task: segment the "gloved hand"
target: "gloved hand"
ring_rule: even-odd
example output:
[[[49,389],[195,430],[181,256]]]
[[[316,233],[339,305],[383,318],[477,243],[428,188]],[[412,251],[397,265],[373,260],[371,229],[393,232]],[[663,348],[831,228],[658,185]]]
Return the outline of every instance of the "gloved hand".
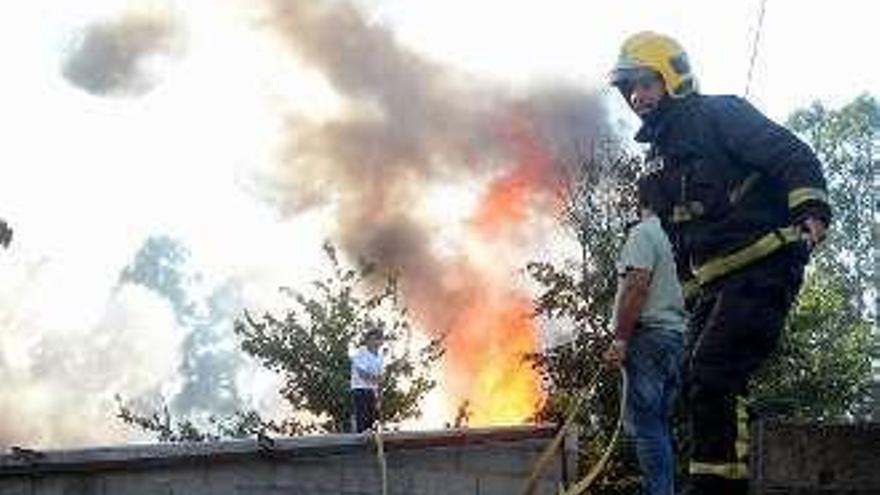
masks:
[[[609,347],[603,354],[602,358],[606,366],[611,367],[618,367],[622,366],[626,358],[627,346],[627,341],[620,339],[614,339],[611,343]]]
[[[823,242],[826,236],[827,224],[822,220],[812,216],[807,216],[801,223],[801,229],[803,233],[803,238],[812,250],[822,242]]]

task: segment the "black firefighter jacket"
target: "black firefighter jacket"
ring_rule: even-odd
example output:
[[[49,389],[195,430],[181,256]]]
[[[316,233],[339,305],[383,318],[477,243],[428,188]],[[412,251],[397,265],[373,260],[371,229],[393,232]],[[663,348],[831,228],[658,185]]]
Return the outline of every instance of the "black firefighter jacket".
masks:
[[[746,265],[782,246],[785,242],[769,243],[770,237],[786,230],[792,233],[806,216],[812,215],[829,223],[831,217],[821,165],[809,147],[786,129],[768,119],[744,99],[734,96],[712,96],[693,94],[681,99],[669,99],[646,121],[636,136],[636,141],[650,143],[648,181],[653,183],[655,209],[670,235],[683,278],[725,258],[734,258],[734,266],[728,266],[711,276],[720,275]],[[766,249],[753,249],[759,243]]]

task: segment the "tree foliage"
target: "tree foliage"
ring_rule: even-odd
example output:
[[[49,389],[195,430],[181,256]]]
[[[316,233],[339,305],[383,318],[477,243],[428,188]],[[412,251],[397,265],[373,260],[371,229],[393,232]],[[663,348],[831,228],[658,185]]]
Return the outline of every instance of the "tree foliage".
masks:
[[[383,329],[386,365],[381,388],[381,416],[386,422],[394,423],[420,414],[419,401],[436,385],[431,376],[431,364],[439,358],[441,349],[439,341],[432,341],[421,347],[417,346],[405,309],[399,302],[399,290],[394,276],[387,276],[381,289],[365,297],[358,295],[368,276],[374,275],[372,265],[362,269],[346,268],[341,265],[333,248],[327,244],[326,250],[333,269],[332,276],[313,283],[314,295],[285,288],[294,305],[280,316],[267,313],[256,319],[247,314],[236,323],[236,331],[242,338],[242,348],[261,362],[266,368],[280,372],[284,378],[281,394],[293,410],[306,410],[317,417],[316,427],[321,431],[341,432],[346,430],[353,411],[349,395],[350,367],[349,352],[353,343],[359,342],[367,329],[376,326]]]
[[[834,210],[833,229],[824,249],[815,258],[815,263],[823,270],[843,278],[845,292],[858,313],[871,316],[876,312],[880,240],[880,150],[880,106],[874,98],[863,94],[838,110],[829,109],[819,103],[795,112],[789,120],[790,127],[809,142],[823,163],[829,188],[829,198]],[[866,292],[873,286],[874,307],[865,307],[868,300]]]
[[[528,272],[540,287],[536,300],[536,315],[544,318],[555,319],[573,328],[571,341],[533,356],[535,366],[541,372],[549,397],[536,419],[560,423],[578,393],[602,365],[601,356],[611,339],[610,326],[611,309],[616,289],[616,260],[624,239],[626,225],[636,218],[635,179],[641,168],[641,160],[612,138],[598,144],[582,143],[573,155],[576,159],[562,167],[569,172],[560,191],[562,210],[561,222],[568,228],[578,247],[578,257],[559,265],[547,262],[528,263]],[[600,382],[589,406],[578,413],[580,457],[585,462],[595,462],[609,440],[618,416],[619,390],[616,375],[607,372]],[[615,455],[606,472],[604,494],[631,493],[635,488],[629,456]]]
[[[149,237],[145,240],[132,261],[120,274],[118,283],[139,285],[154,292],[169,303],[177,324],[186,334],[182,347],[182,357],[178,370],[181,380],[181,387],[170,399],[167,409],[171,415],[231,414],[242,406],[242,400],[236,382],[236,375],[244,363],[243,356],[238,351],[232,327],[233,316],[240,310],[239,288],[236,282],[228,280],[208,288],[203,275],[193,270],[191,263],[191,253],[176,239],[165,235]]]
[[[350,368],[349,354],[368,328],[379,327],[384,332],[385,371],[381,388],[381,418],[391,424],[420,415],[420,402],[435,385],[431,371],[432,364],[441,356],[442,349],[438,340],[419,342],[410,325],[406,309],[400,302],[398,287],[394,275],[380,275],[374,266],[366,264],[358,268],[344,266],[333,247],[326,243],[325,250],[331,269],[329,276],[313,282],[307,292],[283,286],[280,291],[289,298],[290,306],[279,313],[266,311],[256,315],[247,310],[235,321],[234,328],[244,352],[254,358],[264,367],[279,374],[282,379],[280,394],[289,410],[282,420],[265,419],[255,411],[239,411],[228,417],[211,417],[206,426],[185,418],[176,418],[165,409],[148,414],[137,413],[129,407],[120,407],[119,417],[125,422],[156,434],[160,441],[200,441],[269,433],[288,435],[321,432],[342,432],[348,430],[353,412],[349,394]]]
[[[864,95],[836,112],[817,104],[794,113],[788,125],[811,143],[824,164],[836,220],[830,240],[817,254],[798,303],[793,310],[779,352],[753,386],[757,407],[803,418],[823,419],[857,415],[864,405],[870,372],[870,308],[865,307],[866,294],[877,295],[878,204],[877,130],[880,119],[876,102]],[[612,139],[598,152],[588,145],[580,149],[564,190],[562,223],[570,227],[580,249],[579,257],[562,264],[530,263],[527,268],[540,287],[535,301],[538,316],[559,319],[576,327],[573,341],[535,356],[535,366],[543,373],[549,397],[538,418],[557,422],[597,366],[610,338],[608,330],[616,282],[615,262],[623,240],[625,226],[635,210],[635,179],[641,168],[641,160]],[[591,405],[578,414],[583,458],[595,460],[617,417],[617,381],[603,380]],[[616,456],[600,492],[608,494],[634,491],[633,479],[626,475],[627,456]],[[675,424],[681,436],[685,434],[680,417]],[[687,440],[682,437],[679,447],[682,453]]]
[[[789,126],[811,144],[824,166],[830,201],[834,211],[834,220],[828,240],[813,256],[812,265],[798,303],[791,313],[780,354],[755,385],[759,406],[776,412],[801,417],[823,419],[865,415],[871,378],[872,324],[876,328],[880,264],[880,182],[880,107],[873,97],[862,95],[840,109],[829,109],[819,103],[795,112],[789,120]]]
[[[869,390],[871,365],[870,360],[871,327],[869,323],[855,314],[841,278],[836,278],[819,269],[810,273],[797,303],[791,312],[778,355],[762,372],[753,386],[752,395],[756,408],[765,414],[783,414],[789,417],[816,419],[830,419],[859,416],[863,413]]]

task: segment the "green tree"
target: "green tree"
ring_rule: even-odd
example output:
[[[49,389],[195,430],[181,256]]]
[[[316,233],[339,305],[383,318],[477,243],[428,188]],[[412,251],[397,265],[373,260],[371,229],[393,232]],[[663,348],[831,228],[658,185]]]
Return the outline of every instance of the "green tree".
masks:
[[[759,406],[790,415],[819,419],[868,415],[872,349],[876,344],[876,335],[870,334],[877,326],[880,255],[880,169],[878,149],[880,145],[880,107],[874,97],[862,95],[835,111],[819,103],[795,112],[789,120],[789,126],[811,144],[824,166],[830,201],[834,210],[834,222],[827,242],[816,252],[798,303],[791,313],[779,356],[755,384]],[[874,408],[880,407],[876,396]]]
[[[233,315],[240,311],[239,288],[235,282],[227,281],[207,291],[201,290],[205,277],[191,269],[190,253],[180,241],[167,236],[154,236],[146,239],[129,265],[120,272],[118,284],[135,284],[151,290],[168,301],[178,324],[186,333],[182,349],[182,359],[178,369],[182,380],[180,390],[170,399],[169,410],[175,415],[231,414],[242,406],[241,398],[236,386],[235,375],[244,363],[243,356],[237,350],[232,326]],[[193,298],[193,294],[207,295]]]
[[[594,372],[602,366],[601,356],[611,339],[610,328],[611,309],[616,289],[616,261],[623,242],[627,224],[636,219],[635,180],[641,168],[641,159],[612,138],[596,143],[580,143],[576,148],[571,162],[560,164],[566,174],[560,189],[562,209],[561,221],[577,244],[577,256],[562,263],[532,262],[527,265],[528,271],[539,287],[535,302],[537,316],[571,326],[574,335],[570,342],[544,351],[531,358],[542,375],[548,399],[537,415],[538,420],[560,422],[581,388],[587,385]],[[609,440],[618,416],[619,383],[614,374],[607,373],[600,382],[589,406],[578,412],[580,459],[586,464],[594,463]],[[633,475],[631,454],[619,450],[609,463],[602,486],[597,493],[607,494],[630,493],[636,489],[637,480]]]
[[[865,305],[873,295],[876,309],[878,258],[878,180],[877,147],[878,111],[875,99],[863,95],[836,112],[817,104],[794,113],[788,125],[811,143],[825,165],[831,201],[835,209],[835,226],[827,244],[818,252],[799,301],[793,311],[778,354],[754,385],[758,407],[804,418],[826,418],[857,415],[864,402],[869,366],[870,308]],[[623,238],[624,228],[634,210],[634,183],[642,162],[611,139],[599,152],[588,146],[576,153],[578,159],[564,169],[572,171],[563,190],[564,214],[561,221],[570,228],[580,249],[579,256],[560,265],[544,262],[529,263],[529,272],[540,285],[536,299],[537,316],[565,321],[577,328],[572,342],[536,355],[534,362],[545,378],[549,397],[538,418],[557,422],[597,365],[610,337],[607,332],[616,283],[615,262]],[[591,462],[598,458],[598,446],[604,445],[616,419],[617,387],[613,379],[602,382],[590,407],[580,412],[577,421],[581,428],[582,457]],[[611,465],[600,493],[627,493],[633,490],[634,479],[627,477],[626,456],[617,455]],[[687,440],[679,414],[680,453],[686,449]]]
[[[410,325],[406,309],[401,303],[395,276],[379,274],[373,265],[365,264],[359,268],[344,267],[333,247],[327,243],[324,248],[331,267],[330,275],[313,283],[309,292],[284,287],[280,290],[290,298],[291,306],[279,314],[265,312],[256,316],[247,311],[235,321],[235,332],[240,337],[242,350],[259,361],[262,366],[281,375],[283,383],[279,391],[290,413],[281,421],[266,420],[254,411],[240,411],[229,417],[211,417],[208,425],[202,425],[186,418],[175,418],[166,409],[148,414],[133,411],[131,407],[121,406],[119,416],[124,421],[156,434],[160,441],[205,440],[268,433],[295,435],[310,432],[342,432],[348,430],[352,409],[349,397],[350,350],[360,339],[367,328],[376,325],[383,329],[386,367],[381,388],[381,418],[391,424],[420,415],[420,402],[435,385],[430,370],[443,351],[438,340],[418,342]]]
[[[842,278],[835,278],[820,270],[814,270],[808,276],[797,303],[791,312],[778,355],[762,372],[752,388],[752,398],[758,410],[768,414],[783,414],[789,417],[813,419],[829,419],[858,416],[862,413],[870,386],[870,356],[871,328],[868,322],[855,313],[844,289],[845,283]]]
[[[838,110],[829,109],[817,101],[808,108],[794,112],[789,121],[789,126],[810,143],[823,163],[829,191],[829,198],[834,210],[833,228],[825,245],[813,259],[817,268],[842,278],[844,292],[850,304],[854,305],[857,314],[866,316],[876,322],[879,304],[880,272],[880,106],[872,96],[862,95]]]

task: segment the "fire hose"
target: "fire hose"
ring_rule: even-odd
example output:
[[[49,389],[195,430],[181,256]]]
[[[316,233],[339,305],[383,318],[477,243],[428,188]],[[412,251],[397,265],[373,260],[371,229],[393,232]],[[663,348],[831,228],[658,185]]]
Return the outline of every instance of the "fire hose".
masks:
[[[388,495],[387,463],[384,448],[384,441],[382,437],[383,425],[381,409],[382,405],[381,386],[377,389],[376,412],[377,418],[374,424],[373,433],[373,437],[376,447],[376,454],[380,471],[381,495]]]
[[[384,442],[382,436],[381,422],[377,421],[373,432],[373,436],[376,446],[376,454],[379,466],[381,487],[381,495],[388,495],[387,469],[387,464],[384,449]]]
[[[603,368],[598,368],[591,378],[586,387],[582,388],[569,408],[564,421],[554,438],[541,454],[532,469],[522,492],[523,495],[534,495],[538,480],[561,445],[564,437],[573,424],[576,415],[588,397],[592,395],[598,383]],[[619,368],[621,384],[618,416],[615,428],[609,441],[598,460],[588,471],[586,475],[568,488],[559,490],[559,495],[579,495],[585,492],[593,483],[605,467],[618,438],[622,425],[624,414],[628,384],[626,372],[623,368]]]

